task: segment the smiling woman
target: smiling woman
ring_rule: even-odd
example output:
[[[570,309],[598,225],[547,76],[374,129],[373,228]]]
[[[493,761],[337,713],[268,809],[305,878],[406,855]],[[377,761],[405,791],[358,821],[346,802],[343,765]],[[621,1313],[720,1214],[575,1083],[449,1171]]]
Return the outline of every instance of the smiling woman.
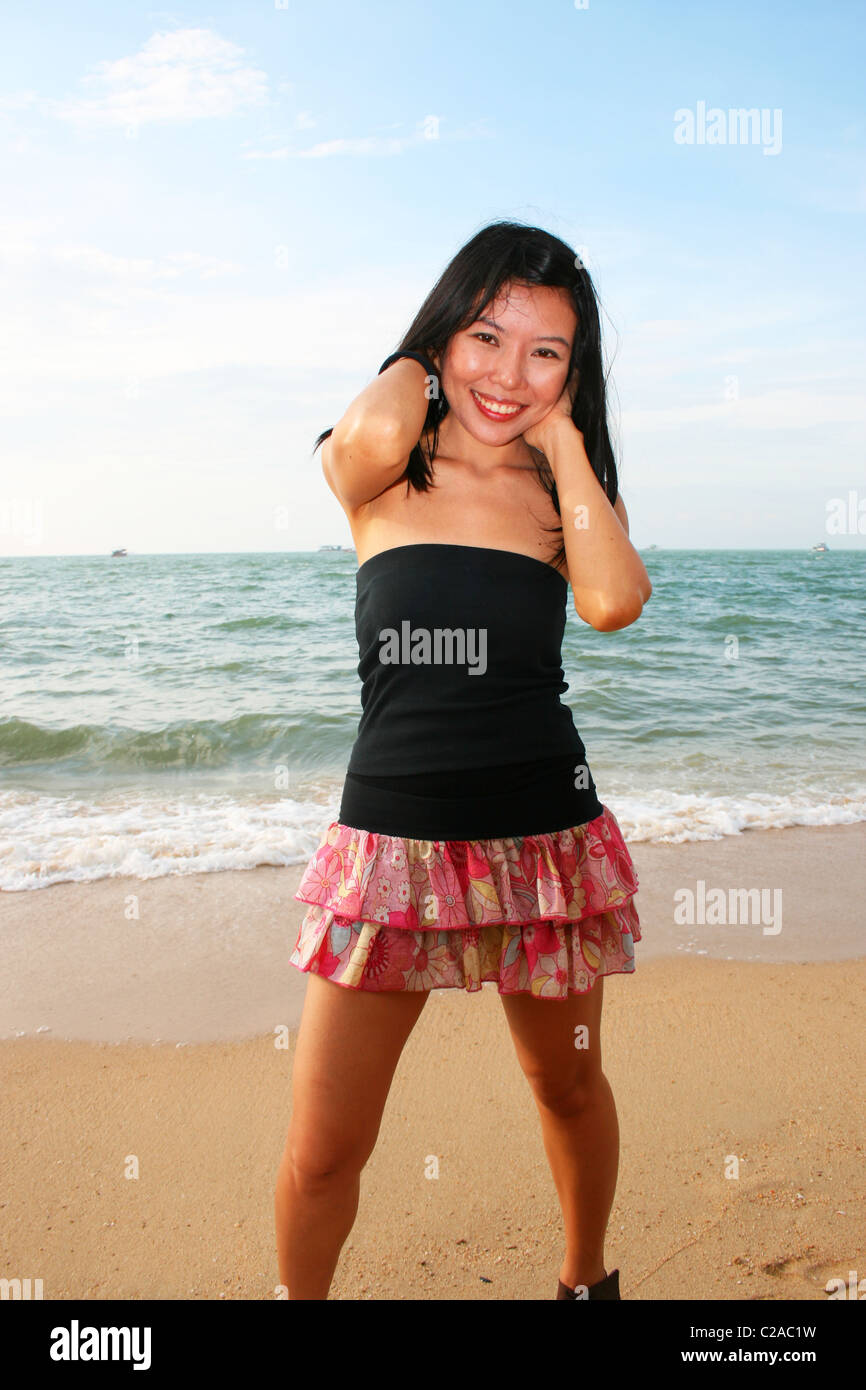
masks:
[[[604,1235],[616,1180],[617,1123],[612,1094],[601,1069],[600,1024],[604,975],[631,972],[640,929],[635,902],[638,880],[615,815],[600,799],[569,707],[561,653],[570,580],[577,613],[602,630],[633,623],[650,591],[647,573],[628,539],[607,426],[598,314],[589,275],[570,247],[541,229],[497,222],[474,237],[446,268],[399,347],[321,443],[325,478],[346,512],[358,552],[355,611],[363,710],[349,760],[338,818],[326,827],[294,895],[309,905],[289,960],[309,976],[295,1057],[292,1118],[278,1178],[275,1208],[281,1275],[292,1299],[324,1298],[357,1209],[360,1173],[373,1147],[397,1060],[431,989],[497,986],[520,1063],[533,1089],[564,1219],[566,1241],[557,1298],[618,1299],[618,1273],[604,1268]]]
[[[567,385],[574,389],[569,417],[580,436],[590,467],[612,508],[618,496],[617,470],[607,422],[606,388],[597,297],[588,270],[570,246],[543,230],[508,221],[496,221],[475,235],[444,270],[407,330],[397,349],[424,352],[443,374],[433,389],[401,400],[377,377],[355,399],[336,426],[317,436],[315,449],[331,438],[341,456],[332,455],[325,466],[326,478],[345,508],[358,508],[399,480],[421,493],[433,486],[432,462],[446,456],[445,445],[466,445],[482,463],[491,460],[476,444],[488,442],[498,453],[499,464],[507,462],[501,446],[515,441],[507,457],[535,470],[537,481],[551,499],[554,532],[559,530],[560,507],[556,483],[547,460],[523,436],[555,406]],[[483,408],[483,399],[522,407],[513,414]],[[388,370],[410,376],[416,369],[405,359]],[[518,428],[490,433],[478,428],[484,421]],[[565,563],[566,547],[561,543],[553,562],[558,568]],[[519,390],[512,373],[518,361],[522,364]],[[454,418],[464,429],[453,431]]]
[[[529,409],[530,403],[506,399],[486,394],[471,386],[471,393],[482,412],[490,418],[513,418]],[[486,315],[480,315],[476,322],[480,324],[488,324],[499,337],[495,337],[493,333],[475,332],[474,327],[469,331],[472,337],[483,343],[488,343],[493,347],[497,347],[502,339],[508,337],[509,328]],[[535,344],[555,343],[564,348],[566,354],[570,354],[573,331],[568,339],[558,335],[550,335],[540,336],[532,340]],[[536,350],[539,356],[545,355],[553,361],[560,361],[560,354],[548,347],[539,346]],[[537,294],[534,299],[534,303],[539,303]]]
[[[516,282],[505,285],[491,304],[498,317],[482,313],[467,330],[455,333],[443,361],[443,386],[455,417],[465,426],[462,411],[470,399],[484,418],[506,423],[520,418],[522,433],[545,417],[564,391],[578,318],[566,292],[560,288],[526,286]],[[561,327],[558,334],[540,331],[550,327]],[[449,380],[444,388],[445,372]]]

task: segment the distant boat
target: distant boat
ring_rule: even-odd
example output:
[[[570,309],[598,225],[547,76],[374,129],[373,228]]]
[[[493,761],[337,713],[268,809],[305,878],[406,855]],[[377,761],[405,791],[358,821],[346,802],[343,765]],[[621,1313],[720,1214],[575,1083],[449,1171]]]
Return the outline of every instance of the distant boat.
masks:
[[[656,544],[651,544],[646,548],[649,550],[655,550],[658,548]]]
[[[340,551],[344,548],[340,545],[334,545],[321,545],[317,548],[320,552],[325,551]]]
[[[120,549],[116,549],[111,552],[111,558],[118,557],[123,557],[127,556],[127,551],[124,547]]]
[[[811,547],[812,551],[820,553],[829,551],[829,548],[824,541],[816,544]]]

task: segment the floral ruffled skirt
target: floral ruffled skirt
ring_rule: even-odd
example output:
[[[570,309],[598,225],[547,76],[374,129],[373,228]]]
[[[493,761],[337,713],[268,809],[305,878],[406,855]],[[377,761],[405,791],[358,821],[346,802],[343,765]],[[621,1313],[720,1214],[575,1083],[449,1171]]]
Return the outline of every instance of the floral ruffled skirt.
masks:
[[[563,998],[590,990],[599,975],[634,972],[634,944],[642,938],[634,898],[640,883],[614,813],[605,806],[601,815],[584,824],[546,834],[473,840],[420,840],[356,829],[335,821],[328,826],[301,879],[294,897],[309,904],[289,960],[298,970],[320,974],[345,987],[368,990],[480,989],[483,983],[495,982],[500,994],[529,994],[544,998]]]

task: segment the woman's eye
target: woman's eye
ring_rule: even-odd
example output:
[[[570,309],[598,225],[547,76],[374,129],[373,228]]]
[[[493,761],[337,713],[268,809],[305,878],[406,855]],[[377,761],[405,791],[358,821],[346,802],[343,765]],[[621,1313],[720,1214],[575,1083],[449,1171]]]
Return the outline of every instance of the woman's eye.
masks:
[[[485,332],[480,332],[472,335],[479,339],[489,339],[495,341],[492,334]],[[559,360],[559,354],[550,349],[540,349],[537,351],[546,353],[550,357],[556,360]]]

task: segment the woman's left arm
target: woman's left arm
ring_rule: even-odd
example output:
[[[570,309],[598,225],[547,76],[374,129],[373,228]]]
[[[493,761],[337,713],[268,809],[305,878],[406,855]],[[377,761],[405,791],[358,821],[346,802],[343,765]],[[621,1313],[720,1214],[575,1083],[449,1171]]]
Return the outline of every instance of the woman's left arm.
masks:
[[[598,631],[618,630],[636,622],[652,592],[651,582],[638,553],[629,540],[627,515],[620,496],[612,507],[588,460],[581,433],[569,417],[556,411],[534,428],[532,442],[544,452],[556,483],[569,574],[576,613]]]

